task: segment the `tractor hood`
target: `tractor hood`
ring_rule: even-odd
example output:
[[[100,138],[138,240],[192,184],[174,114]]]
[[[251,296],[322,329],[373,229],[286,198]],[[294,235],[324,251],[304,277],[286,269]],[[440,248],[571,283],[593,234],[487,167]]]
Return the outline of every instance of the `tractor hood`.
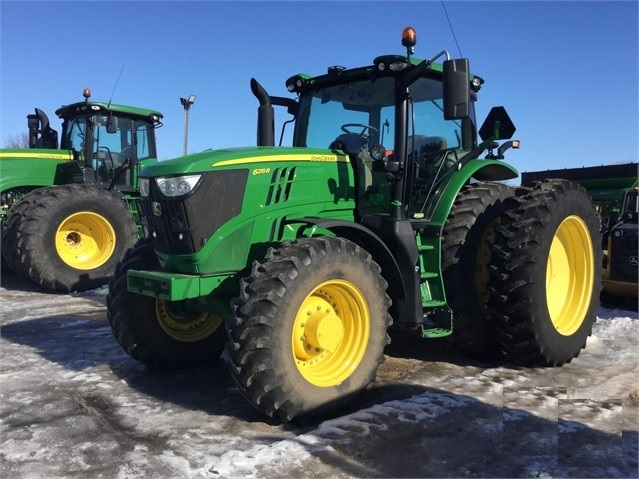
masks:
[[[160,162],[143,168],[140,174],[141,177],[173,176],[209,172],[215,170],[222,170],[245,169],[258,170],[271,167],[274,163],[289,162],[349,162],[348,156],[339,155],[328,149],[316,149],[289,147],[242,147],[213,150],[208,150],[198,153]]]

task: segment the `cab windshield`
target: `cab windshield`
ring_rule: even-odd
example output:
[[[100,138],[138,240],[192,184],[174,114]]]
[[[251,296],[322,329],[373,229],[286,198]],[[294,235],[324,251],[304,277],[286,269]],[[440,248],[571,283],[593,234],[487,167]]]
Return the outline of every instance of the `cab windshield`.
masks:
[[[388,152],[395,148],[394,128],[395,118],[395,77],[383,77],[375,80],[370,79],[328,87],[306,93],[300,99],[300,109],[294,137],[294,146],[327,148],[342,135],[351,134],[365,138],[367,147],[377,144],[383,145]],[[432,143],[432,149],[470,150],[474,142],[474,130],[471,119],[459,120],[444,120],[442,100],[443,90],[441,80],[429,78],[420,78],[410,86],[410,98],[408,151],[419,150],[425,143]]]
[[[61,148],[72,150],[75,156],[83,165],[87,164],[86,159],[95,171],[96,181],[107,182],[113,180],[116,169],[126,164],[130,167],[133,163],[146,158],[156,158],[153,123],[144,120],[102,115],[69,118],[64,122]],[[120,176],[117,184],[128,185],[130,174]]]
[[[111,123],[113,130],[108,129],[109,117],[104,116],[70,118],[66,121],[63,129],[62,148],[73,150],[81,154],[87,154],[86,145],[87,140],[92,143],[90,150],[91,154],[95,155],[100,151],[109,152],[113,160],[120,164],[125,160],[138,160],[156,156],[153,139],[154,132],[152,123],[123,117],[118,117]],[[87,125],[91,131],[91,135],[87,135]]]

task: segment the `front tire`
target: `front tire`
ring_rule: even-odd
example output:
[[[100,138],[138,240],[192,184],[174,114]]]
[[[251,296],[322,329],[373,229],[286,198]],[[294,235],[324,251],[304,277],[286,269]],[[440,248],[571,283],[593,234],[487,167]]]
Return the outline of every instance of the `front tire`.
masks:
[[[390,340],[386,331],[392,321],[389,314],[390,300],[385,291],[387,285],[381,276],[379,267],[367,252],[348,240],[335,237],[304,238],[269,251],[263,262],[255,262],[249,277],[241,282],[239,298],[234,302],[235,320],[228,328],[230,341],[227,346],[230,361],[229,368],[241,391],[256,408],[268,416],[287,421],[324,415],[343,408],[376,377],[377,369],[384,359],[383,350]]]
[[[519,189],[517,197],[511,199],[498,227],[493,250],[495,260],[489,284],[491,295],[489,305],[493,311],[492,320],[499,333],[499,338],[506,356],[515,362],[531,366],[560,366],[578,356],[592,330],[598,308],[602,282],[601,240],[597,215],[585,190],[574,182],[554,179],[533,186]]]
[[[195,311],[188,312],[182,302],[172,302],[147,296],[131,293],[127,290],[127,273],[129,269],[142,270],[155,270],[160,268],[151,239],[143,239],[126,252],[125,256],[118,265],[109,285],[109,293],[107,297],[107,317],[111,325],[113,334],[124,350],[133,358],[152,368],[195,366],[207,363],[218,358],[223,350],[226,337],[221,317],[215,314]]]
[[[80,291],[95,288],[107,283],[123,253],[137,241],[137,228],[125,201],[111,192],[97,187],[81,184],[69,184],[37,189],[27,195],[11,210],[3,236],[3,245],[7,262],[19,276],[31,280],[47,291],[60,292]]]

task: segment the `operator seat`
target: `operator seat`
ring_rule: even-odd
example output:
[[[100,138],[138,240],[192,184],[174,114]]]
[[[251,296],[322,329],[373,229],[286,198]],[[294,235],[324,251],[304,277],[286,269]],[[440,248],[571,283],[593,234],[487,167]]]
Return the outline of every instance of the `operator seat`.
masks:
[[[336,138],[329,146],[330,149],[336,149],[341,150],[348,154],[351,160],[357,180],[365,187],[361,191],[366,191],[373,183],[373,179],[371,167],[372,161],[368,152],[368,142],[366,138],[360,135],[356,134],[343,133]]]
[[[435,153],[442,150],[447,149],[447,142],[445,138],[440,136],[414,135],[408,137],[408,147],[409,151],[415,151],[424,154]]]
[[[439,153],[448,149],[447,142],[445,138],[441,136],[414,135],[409,137],[407,146],[409,152],[416,153],[418,161],[428,163],[433,162],[431,166],[436,168],[440,167],[441,161],[445,161],[442,169],[447,170],[455,165],[455,161],[454,157],[448,156],[445,157]]]

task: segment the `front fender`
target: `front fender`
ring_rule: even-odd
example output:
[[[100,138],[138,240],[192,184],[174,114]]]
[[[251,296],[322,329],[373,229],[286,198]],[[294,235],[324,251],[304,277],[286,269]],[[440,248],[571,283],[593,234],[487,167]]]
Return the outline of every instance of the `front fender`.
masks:
[[[398,299],[405,299],[406,297],[404,281],[398,264],[393,254],[381,238],[372,230],[361,224],[343,220],[307,217],[291,220],[290,222],[311,224],[327,230],[358,245],[370,253],[374,260],[382,268],[382,275],[388,283],[388,287],[391,297]]]

